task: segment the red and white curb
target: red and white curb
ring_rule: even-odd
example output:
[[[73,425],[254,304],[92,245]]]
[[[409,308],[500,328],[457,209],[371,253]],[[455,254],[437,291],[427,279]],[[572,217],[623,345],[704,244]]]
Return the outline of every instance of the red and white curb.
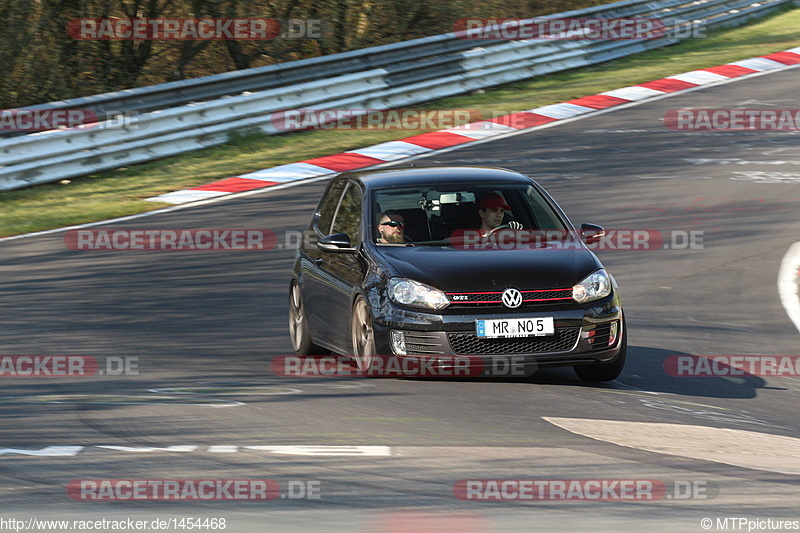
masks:
[[[180,204],[254,190],[299,180],[366,168],[521,130],[525,130],[573,117],[597,112],[613,107],[671,93],[675,93],[731,79],[800,64],[800,47],[714,67],[684,73],[657,80],[560,103],[541,107],[449,129],[427,133],[341,153],[265,169],[189,189],[172,192],[146,199],[150,201]]]

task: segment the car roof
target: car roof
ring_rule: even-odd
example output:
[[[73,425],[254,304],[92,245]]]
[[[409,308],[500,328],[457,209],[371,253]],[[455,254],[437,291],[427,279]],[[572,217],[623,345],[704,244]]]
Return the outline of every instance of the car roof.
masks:
[[[489,182],[513,182],[530,184],[533,180],[517,172],[501,168],[481,167],[459,166],[455,167],[405,167],[381,170],[348,172],[340,176],[358,180],[367,188],[379,188],[396,186],[438,183]]]

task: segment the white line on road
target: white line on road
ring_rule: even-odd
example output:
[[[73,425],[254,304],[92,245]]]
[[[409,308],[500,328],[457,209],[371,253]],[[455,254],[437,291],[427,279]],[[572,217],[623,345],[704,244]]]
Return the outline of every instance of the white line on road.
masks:
[[[0,448],[0,456],[11,454],[39,457],[71,457],[90,448],[130,453],[146,453],[159,452],[182,453],[200,452],[219,453],[235,453],[248,450],[269,452],[282,455],[319,456],[361,456],[388,457],[392,455],[392,448],[388,446],[308,445],[248,445],[244,446],[226,445],[212,445],[203,450],[197,445],[176,445],[164,447],[138,447],[107,445],[95,445],[91,446],[49,446],[38,449],[12,448]]]
[[[84,449],[84,446],[49,446],[36,450],[30,449],[8,448],[0,448],[0,455],[11,454],[19,454],[28,456],[47,457],[71,457],[76,455]]]
[[[294,446],[246,446],[245,449],[269,451],[276,454],[314,456],[391,456],[391,448],[387,446]]]

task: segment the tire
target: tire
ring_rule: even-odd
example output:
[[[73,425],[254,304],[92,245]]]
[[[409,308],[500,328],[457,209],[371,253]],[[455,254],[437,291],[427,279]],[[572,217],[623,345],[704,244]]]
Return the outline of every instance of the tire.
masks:
[[[320,347],[313,343],[311,335],[306,318],[302,295],[302,290],[297,282],[293,281],[290,286],[289,303],[289,327],[292,346],[295,352],[300,355],[323,355],[331,352]]]
[[[617,378],[621,373],[625,364],[627,348],[627,329],[625,321],[623,316],[622,325],[622,337],[620,341],[621,345],[620,351],[618,355],[613,361],[605,363],[595,364],[575,365],[573,368],[578,377],[583,381],[593,383],[611,381]]]
[[[353,349],[353,357],[361,374],[366,374],[370,368],[375,354],[375,349],[374,332],[369,307],[363,296],[359,295],[356,299],[353,307],[351,325],[351,334]]]

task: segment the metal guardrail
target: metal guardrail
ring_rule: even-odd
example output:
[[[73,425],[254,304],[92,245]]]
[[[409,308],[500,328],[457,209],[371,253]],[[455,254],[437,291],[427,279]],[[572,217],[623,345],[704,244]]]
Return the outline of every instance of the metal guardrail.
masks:
[[[476,41],[463,39],[453,33],[285,64],[47,104],[28,109],[89,108],[100,114],[112,111],[137,111],[158,105],[164,108],[140,114],[132,127],[109,129],[106,122],[69,130],[54,130],[0,140],[0,190],[9,190],[74,177],[223,144],[231,133],[257,129],[269,134],[283,133],[273,123],[273,113],[295,108],[384,109],[400,107],[545,74],[591,65],[678,42],[672,34],[689,20],[701,28],[732,26],[793,0],[770,0],[753,4],[753,0],[626,0],[612,4],[552,15],[547,18],[628,17],[660,17],[670,28],[663,39],[630,41],[508,40]],[[202,102],[185,103],[203,97],[213,98]]]
[[[434,36],[279,64],[119,91],[25,107],[24,109],[87,109],[93,111],[101,121],[120,112],[146,112],[249,92],[282,87],[377,68],[387,68],[399,78],[412,70],[418,70],[418,60],[429,59],[428,65],[442,68],[443,63],[458,61],[457,56],[441,57],[447,54],[468,50],[476,47],[474,41],[462,39],[453,33]],[[632,16],[651,11],[648,7],[652,0],[626,0],[617,3],[567,12],[540,18],[602,16],[606,18]],[[507,42],[507,40],[481,40],[480,46],[485,47]],[[688,0],[672,0],[683,4]]]

